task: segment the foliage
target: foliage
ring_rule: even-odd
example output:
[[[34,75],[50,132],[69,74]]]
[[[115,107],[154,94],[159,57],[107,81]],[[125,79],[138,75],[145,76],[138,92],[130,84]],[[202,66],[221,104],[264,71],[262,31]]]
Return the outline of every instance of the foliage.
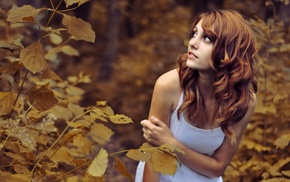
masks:
[[[290,49],[289,36],[289,28],[285,27],[284,23],[276,17],[267,20],[266,22],[260,19],[251,19],[249,22],[257,36],[259,50],[261,61],[258,76],[259,91],[257,95],[258,101],[254,115],[251,122],[248,127],[244,138],[238,151],[226,172],[225,177],[225,181],[263,181],[267,182],[284,181],[289,181],[290,177],[290,142],[290,127],[289,116],[290,103],[289,93],[290,87],[289,76],[289,55]]]
[[[1,15],[8,14],[7,19],[1,20],[1,29],[6,29],[0,43],[1,50],[0,111],[0,125],[1,131],[0,158],[0,175],[4,181],[64,181],[71,181],[80,180],[87,181],[104,180],[104,174],[108,166],[108,158],[113,157],[116,162],[115,167],[123,174],[132,180],[132,176],[118,158],[113,154],[109,154],[103,146],[109,141],[114,132],[105,124],[110,121],[114,124],[129,124],[133,121],[123,114],[115,114],[105,101],[97,101],[94,106],[84,107],[79,106],[78,103],[85,91],[77,86],[81,83],[91,83],[89,76],[81,73],[76,76],[70,76],[65,80],[61,79],[51,68],[55,61],[59,59],[59,54],[66,54],[70,56],[78,56],[79,52],[68,44],[71,40],[82,40],[94,43],[95,35],[89,23],[65,13],[74,10],[69,6],[77,4],[76,8],[88,0],[82,0],[64,1],[67,5],[65,10],[58,9],[63,0],[61,0],[56,7],[51,0],[51,8],[41,8],[37,9],[29,5],[25,5],[21,7],[14,7],[7,12],[1,9]],[[38,26],[34,33],[40,33],[40,38],[35,41],[25,42],[21,30],[30,24]],[[55,14],[62,15],[62,28],[54,28],[49,26]],[[42,12],[52,12],[45,26],[40,23],[39,17]]]

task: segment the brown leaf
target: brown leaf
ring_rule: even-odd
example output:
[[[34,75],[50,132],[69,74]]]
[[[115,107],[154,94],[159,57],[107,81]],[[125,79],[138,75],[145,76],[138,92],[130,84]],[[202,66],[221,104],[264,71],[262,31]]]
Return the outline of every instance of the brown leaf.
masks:
[[[40,87],[35,87],[31,92],[29,96],[30,101],[34,108],[40,111],[44,111],[49,109],[55,106],[58,102],[54,95],[53,91],[46,86],[44,85]]]
[[[39,42],[37,42],[33,43],[24,49],[21,50],[20,55],[20,60],[27,69],[33,73],[41,72],[43,70],[47,68],[47,63],[44,56],[45,55],[43,47],[41,43]]]
[[[13,92],[0,92],[0,115],[6,115],[10,113],[13,108],[15,100],[15,97]]]
[[[111,121],[115,124],[126,124],[133,123],[132,119],[124,115],[120,114],[115,114],[117,115],[109,116],[109,117]]]
[[[5,172],[0,170],[1,182],[25,182],[30,181],[29,176],[22,174],[13,174],[9,172]]]
[[[15,127],[9,131],[10,135],[17,138],[17,139],[21,141],[21,144],[31,151],[35,151],[36,147],[37,146],[36,141],[39,135],[40,134],[36,131],[32,129],[23,127]]]
[[[114,157],[115,163],[114,162],[114,167],[122,174],[125,176],[131,181],[133,180],[133,178],[132,174],[131,174],[123,163],[123,162],[118,159],[119,158]]]
[[[96,177],[100,177],[103,176],[107,168],[108,164],[108,154],[106,150],[102,148],[101,148],[98,154],[94,159],[90,166],[88,168],[87,173],[92,176]]]
[[[63,81],[53,70],[48,67],[43,71],[42,76],[44,79],[51,79],[57,81]]]
[[[22,67],[23,69],[23,64],[19,61],[15,61],[11,63],[4,66],[0,68],[0,72],[2,73],[13,74],[20,70]]]
[[[64,15],[62,22],[62,24],[68,28],[68,32],[72,35],[78,40],[83,40],[94,43],[95,41],[95,33],[92,29],[91,25],[88,23],[79,18],[73,17],[75,16]]]
[[[71,56],[79,56],[79,54],[78,50],[74,48],[69,45],[64,45],[66,46],[61,47],[61,49],[63,53],[68,55]]]
[[[11,22],[12,23],[30,22],[35,22],[34,18],[38,15],[37,14],[43,9],[36,9],[33,7],[29,5],[25,5],[23,6],[18,8],[12,8],[8,13],[8,15],[7,20]]]
[[[106,126],[102,124],[94,123],[92,127],[90,133],[90,137],[91,135],[92,140],[100,144],[104,144],[109,141],[110,141],[110,137],[113,135],[113,131],[109,128]]]
[[[87,173],[86,172],[82,180],[84,182],[105,182],[105,177],[103,176],[99,177],[95,177],[90,175]]]

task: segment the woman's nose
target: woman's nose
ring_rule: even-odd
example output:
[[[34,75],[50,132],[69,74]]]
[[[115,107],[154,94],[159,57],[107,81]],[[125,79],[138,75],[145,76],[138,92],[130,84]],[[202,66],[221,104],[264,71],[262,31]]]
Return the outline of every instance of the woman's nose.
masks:
[[[194,37],[190,39],[189,43],[189,47],[192,49],[198,49],[198,42],[197,38],[194,38]]]

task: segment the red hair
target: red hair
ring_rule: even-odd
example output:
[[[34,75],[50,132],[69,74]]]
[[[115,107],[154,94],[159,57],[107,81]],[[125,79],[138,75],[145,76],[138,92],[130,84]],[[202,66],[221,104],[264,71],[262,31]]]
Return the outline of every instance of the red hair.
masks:
[[[255,66],[258,60],[256,53],[255,41],[250,28],[246,22],[240,14],[231,10],[215,10],[201,14],[194,22],[191,31],[195,27],[200,20],[202,20],[202,27],[206,35],[210,37],[213,42],[213,48],[210,65],[214,72],[214,83],[213,85],[215,98],[217,103],[213,120],[219,123],[225,134],[234,141],[234,134],[231,128],[231,124],[238,122],[244,117],[248,109],[248,105],[253,98],[253,93],[257,93],[257,82],[254,77],[256,74],[256,68]],[[197,84],[198,72],[186,66],[187,54],[183,54],[178,59],[179,73],[180,83],[185,95],[185,100],[178,111],[179,115],[182,111],[186,111],[187,116],[190,121],[198,120],[195,122],[197,126],[201,126],[205,111],[202,105],[203,101]]]

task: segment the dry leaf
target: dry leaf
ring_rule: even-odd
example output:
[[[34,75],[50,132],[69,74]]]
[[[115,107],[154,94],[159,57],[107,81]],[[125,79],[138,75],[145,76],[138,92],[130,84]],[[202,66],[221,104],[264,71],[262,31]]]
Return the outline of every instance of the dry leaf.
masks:
[[[36,87],[31,91],[31,92],[29,96],[30,101],[34,108],[40,111],[44,111],[49,109],[55,106],[58,102],[54,95],[54,94],[48,87],[43,85],[44,86]]]
[[[42,44],[39,42],[35,42],[37,43],[33,43],[29,46],[24,49],[21,50],[20,55],[20,60],[27,69],[33,73],[41,72],[43,70],[47,68],[47,63],[44,56],[44,50]]]
[[[92,146],[92,142],[91,142],[86,138],[79,134],[78,133],[75,137],[74,135],[73,141],[73,145],[75,145],[82,154],[89,154],[91,150]]]
[[[58,105],[46,111],[47,113],[51,113],[57,117],[57,118],[61,119],[70,120],[72,118],[73,114],[69,109],[61,106],[59,106]]]
[[[158,151],[152,152],[152,156],[150,160],[152,162],[153,170],[156,172],[160,172],[164,174],[172,175],[176,172],[177,166],[177,162],[176,158],[172,155],[166,152],[161,152],[160,150],[156,150]]]
[[[0,92],[0,115],[6,115],[10,113],[13,108],[15,100],[15,97],[13,92]]]
[[[283,135],[274,141],[274,145],[278,148],[283,149],[289,145],[290,138],[290,134],[285,134]]]
[[[34,17],[43,9],[36,9],[33,7],[29,5],[25,5],[23,6],[18,8],[12,8],[8,13],[8,15],[7,20],[11,22],[12,23],[30,22],[35,22]]]
[[[94,141],[100,144],[104,144],[109,141],[110,141],[110,137],[113,135],[113,131],[109,128],[106,126],[102,124],[96,123],[94,123],[92,127],[90,132],[90,136],[92,139]]]
[[[133,178],[132,174],[131,174],[123,163],[118,158],[114,157],[115,163],[114,162],[114,166],[122,175],[126,176],[131,182],[133,179]]]
[[[51,79],[57,81],[63,81],[53,70],[48,67],[43,71],[42,76],[44,79]]]
[[[60,34],[52,33],[49,35],[50,40],[53,44],[58,45],[62,43],[63,41],[62,36],[61,38]]]
[[[78,3],[78,7],[79,6],[84,3],[90,1],[88,0],[64,0],[66,4],[66,7],[73,5],[73,4]]]
[[[64,15],[62,22],[62,24],[68,28],[68,32],[72,35],[78,40],[83,40],[94,43],[95,41],[95,33],[92,29],[91,25],[88,23],[79,18],[73,17],[75,16]]]
[[[68,104],[68,108],[73,114],[74,112],[75,116],[82,116],[84,113],[84,108],[83,108],[78,105],[71,103]]]
[[[87,173],[92,176],[96,177],[100,177],[103,176],[107,168],[108,162],[108,154],[106,150],[102,148],[101,148],[98,154],[94,159],[91,164],[88,168]]]
[[[74,161],[74,159],[68,151],[67,148],[63,147],[62,147],[56,151],[51,150],[47,152],[46,156],[52,160],[55,164],[59,164],[61,162],[74,166],[73,159]]]
[[[124,115],[119,114],[115,114],[117,115],[109,116],[109,117],[111,121],[115,124],[124,124],[133,123],[132,119]]]
[[[139,161],[147,161],[151,159],[151,154],[147,152],[144,152],[139,149],[133,149],[129,150],[126,154],[126,156],[134,160]]]
[[[69,45],[66,45],[61,48],[62,52],[70,56],[79,56],[79,54],[78,50],[77,50]]]

